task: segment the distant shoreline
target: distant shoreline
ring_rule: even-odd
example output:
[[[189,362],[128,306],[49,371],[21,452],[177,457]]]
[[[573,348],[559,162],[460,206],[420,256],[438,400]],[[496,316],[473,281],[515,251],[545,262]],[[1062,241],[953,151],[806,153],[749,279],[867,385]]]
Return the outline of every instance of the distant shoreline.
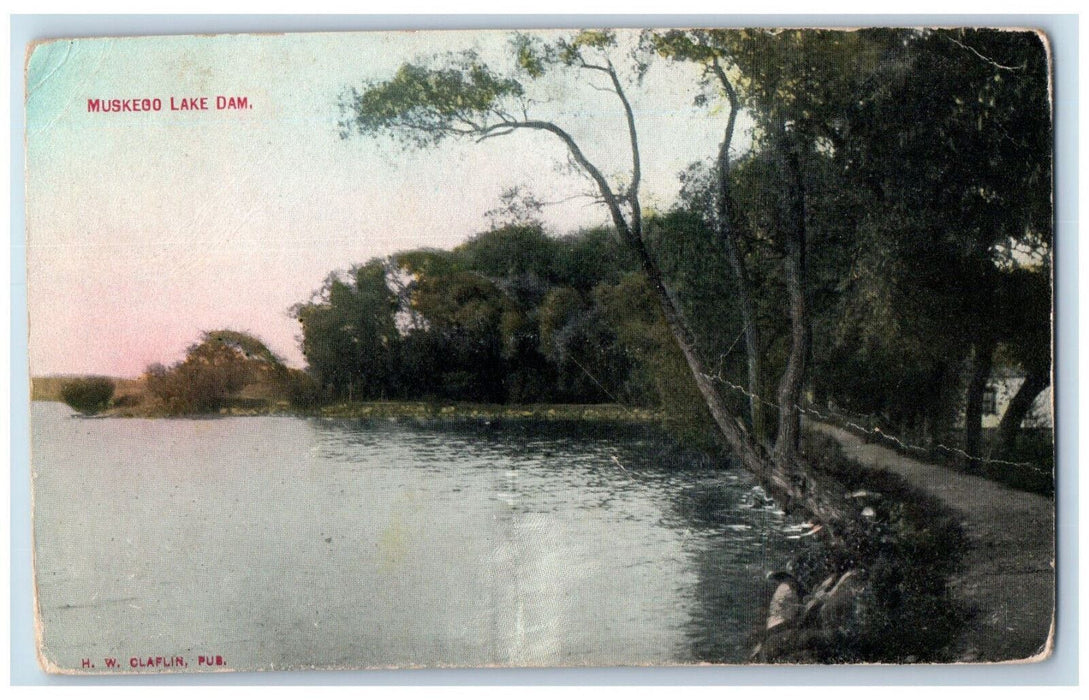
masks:
[[[264,402],[246,401],[226,407],[215,413],[169,414],[144,405],[112,407],[98,414],[95,418],[190,418],[284,416],[335,418],[444,420],[565,421],[624,423],[660,423],[663,418],[662,412],[650,409],[629,407],[616,404],[492,404],[419,400],[421,401],[366,401],[340,402],[311,409],[293,408],[285,402]],[[32,401],[49,401],[63,403],[58,397],[34,396]]]

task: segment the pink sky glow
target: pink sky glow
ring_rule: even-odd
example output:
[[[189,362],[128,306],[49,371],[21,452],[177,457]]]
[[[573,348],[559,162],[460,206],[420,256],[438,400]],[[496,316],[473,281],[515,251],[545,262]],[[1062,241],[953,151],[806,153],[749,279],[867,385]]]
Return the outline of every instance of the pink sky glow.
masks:
[[[587,182],[565,169],[566,155],[558,141],[543,134],[520,134],[480,144],[448,143],[431,152],[404,151],[393,142],[337,137],[338,97],[346,87],[389,77],[401,61],[473,46],[486,58],[502,60],[508,33],[411,32],[74,40],[39,45],[27,67],[27,226],[31,372],[35,375],[90,373],[137,377],[150,362],[175,362],[205,329],[227,328],[253,332],[295,367],[304,365],[289,307],[308,298],[330,271],[402,250],[424,246],[450,248],[488,226],[483,213],[495,207],[504,188],[525,185],[540,199],[564,202],[545,210],[546,227],[557,234],[606,221],[606,212],[586,196]],[[654,68],[634,97],[644,161],[644,200],[649,206],[668,207],[678,192],[677,174],[690,162],[712,156],[723,125],[692,105],[697,80],[685,68]],[[541,114],[565,125],[606,173],[622,175],[630,157],[616,136],[625,130],[613,95],[547,80],[537,87]],[[244,110],[170,111],[169,99],[243,95],[253,107]],[[161,99],[161,111],[116,114],[89,112],[88,99]]]

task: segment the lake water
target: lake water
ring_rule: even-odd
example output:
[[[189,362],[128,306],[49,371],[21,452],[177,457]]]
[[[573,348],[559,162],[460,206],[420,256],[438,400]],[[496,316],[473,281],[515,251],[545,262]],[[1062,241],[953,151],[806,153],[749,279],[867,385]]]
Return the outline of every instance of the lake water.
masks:
[[[746,473],[686,460],[646,429],[594,426],[593,435],[571,426],[485,425],[461,426],[278,417],[155,420],[78,418],[62,404],[37,402],[32,408],[36,581],[46,657],[60,668],[104,670],[109,658],[125,669],[155,670],[182,656],[171,670],[196,670],[199,660],[233,669],[333,668],[508,665],[521,666],[664,664],[744,661],[763,612],[766,572],[782,565],[796,546],[799,527],[763,499]]]

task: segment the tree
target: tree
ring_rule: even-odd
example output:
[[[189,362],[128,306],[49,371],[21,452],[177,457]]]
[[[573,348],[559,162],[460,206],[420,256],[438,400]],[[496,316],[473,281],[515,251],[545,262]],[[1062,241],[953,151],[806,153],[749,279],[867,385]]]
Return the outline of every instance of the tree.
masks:
[[[428,334],[441,354],[435,370],[441,384],[433,388],[439,395],[462,400],[493,402],[502,402],[505,397],[503,381],[505,376],[504,339],[501,329],[504,315],[515,310],[509,300],[492,280],[472,270],[465,270],[438,274],[420,274],[412,299],[413,307],[426,321],[428,328],[414,331],[413,335]]]
[[[611,57],[619,42],[611,31],[584,31],[550,44],[522,34],[511,45],[519,70],[507,76],[495,72],[472,51],[447,56],[445,65],[433,68],[411,63],[403,65],[391,79],[349,91],[342,105],[341,135],[393,135],[409,146],[433,147],[454,136],[483,140],[524,130],[544,132],[562,141],[575,165],[592,180],[620,238],[636,257],[661,307],[664,318],[683,355],[718,430],[745,467],[759,476],[770,491],[783,499],[788,507],[799,504],[817,517],[837,521],[847,510],[817,472],[807,472],[796,454],[796,428],[785,427],[782,418],[776,443],[770,455],[729,409],[697,347],[689,322],[667,285],[644,240],[640,191],[642,168],[635,117],[621,74]],[[608,177],[589,159],[571,133],[552,121],[531,118],[524,80],[531,81],[550,71],[564,71],[581,80],[593,75],[604,79],[617,99],[625,117],[630,164],[624,183]],[[805,363],[798,359],[808,348],[802,347],[794,355],[781,383],[780,397],[799,391]],[[795,239],[804,222],[798,196],[789,197],[784,213]],[[804,295],[792,293],[791,311],[804,335]],[[791,243],[795,276],[804,271],[804,247]],[[787,180],[788,187],[797,187],[797,176]],[[647,67],[636,65],[637,78]],[[796,422],[796,413],[787,416],[787,422]],[[783,147],[789,164],[791,154]]]
[[[185,359],[168,368],[156,363],[147,368],[145,379],[149,392],[157,398],[165,412],[173,414],[192,414],[217,412],[226,405],[229,398],[247,385],[260,382],[281,385],[288,379],[289,373],[281,361],[258,339],[248,334],[227,330],[203,332],[200,342],[189,347]]]
[[[544,280],[555,279],[556,241],[547,235],[539,222],[507,224],[476,235],[456,248],[452,254],[464,261],[465,266],[492,279],[511,278],[528,275]]]
[[[829,240],[829,231],[813,230],[813,224],[826,228],[830,222],[815,216],[810,190],[824,186],[813,174],[827,175],[827,163],[841,140],[842,113],[855,101],[896,36],[893,32],[878,31],[758,30],[678,30],[648,34],[650,44],[662,55],[703,66],[703,91],[697,98],[697,104],[713,104],[712,97],[724,98],[727,116],[724,135],[711,170],[709,196],[705,196],[707,217],[725,250],[737,284],[737,305],[742,318],[747,359],[750,412],[758,423],[765,401],[761,366],[767,345],[762,343],[754,296],[766,258],[783,261],[782,283],[787,292],[783,305],[790,311],[788,349],[774,400],[780,414],[773,450],[779,460],[791,459],[798,447],[802,391],[806,380],[812,342],[813,302],[809,274],[811,239]],[[736,213],[735,170],[730,154],[738,112],[745,106],[754,121],[754,154],[745,170],[760,172],[761,201],[740,216]],[[766,256],[746,259],[743,218],[762,219],[748,230],[764,239]],[[759,288],[758,295],[766,297],[768,290]]]
[[[295,306],[291,311],[299,321],[303,332],[303,353],[319,384],[330,389],[334,394],[348,398],[379,398],[387,394],[395,383],[392,371],[396,358],[399,335],[395,321],[398,300],[386,282],[387,271],[383,261],[377,259],[350,269],[346,276],[332,274],[309,302]]]

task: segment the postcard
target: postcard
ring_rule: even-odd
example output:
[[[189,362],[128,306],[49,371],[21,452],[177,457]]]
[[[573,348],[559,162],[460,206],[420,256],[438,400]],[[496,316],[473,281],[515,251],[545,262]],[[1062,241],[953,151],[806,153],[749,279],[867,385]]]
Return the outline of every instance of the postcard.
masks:
[[[1041,661],[1053,651],[1055,608],[1054,415],[1052,397],[1052,68],[1047,36],[1031,29],[597,29],[371,32],[82,38],[42,41],[27,48],[25,114],[34,586],[39,663],[53,674],[140,674],[272,670]]]

